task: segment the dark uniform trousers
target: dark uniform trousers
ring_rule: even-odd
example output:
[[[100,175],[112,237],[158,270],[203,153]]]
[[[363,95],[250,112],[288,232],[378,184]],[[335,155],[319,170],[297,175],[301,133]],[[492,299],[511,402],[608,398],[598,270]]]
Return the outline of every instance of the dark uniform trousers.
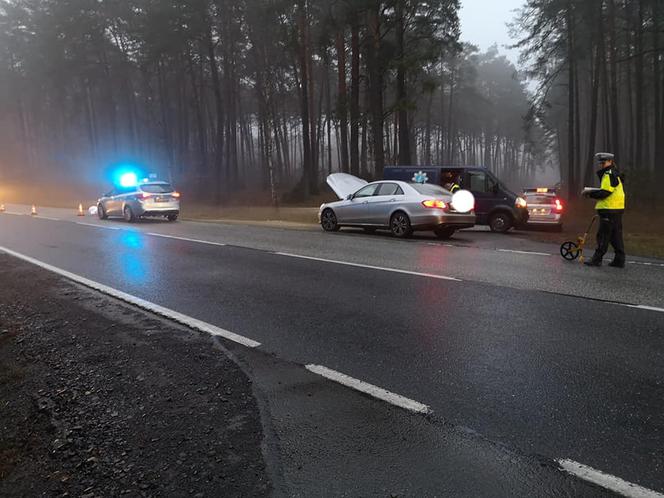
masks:
[[[623,211],[606,211],[598,210],[599,220],[599,228],[597,234],[597,248],[593,257],[593,261],[601,261],[608,249],[610,243],[613,248],[615,253],[614,262],[625,264],[625,254],[623,238],[623,229],[622,225]]]

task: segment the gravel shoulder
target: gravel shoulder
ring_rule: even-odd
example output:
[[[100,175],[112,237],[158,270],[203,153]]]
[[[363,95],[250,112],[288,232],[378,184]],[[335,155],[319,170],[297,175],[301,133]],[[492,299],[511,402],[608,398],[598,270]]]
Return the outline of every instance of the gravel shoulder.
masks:
[[[0,445],[0,496],[269,496],[273,489],[262,452],[263,432],[260,413],[248,375],[211,339],[103,296],[0,253]]]

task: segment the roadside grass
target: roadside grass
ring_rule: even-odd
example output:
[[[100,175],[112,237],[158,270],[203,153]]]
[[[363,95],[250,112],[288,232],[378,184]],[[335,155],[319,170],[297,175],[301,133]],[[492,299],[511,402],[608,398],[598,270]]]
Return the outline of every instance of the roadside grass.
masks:
[[[624,238],[627,254],[648,257],[664,258],[664,206],[638,206],[628,206],[625,212],[623,223]],[[560,243],[566,240],[574,240],[586,231],[591,220],[595,213],[593,201],[583,200],[567,204],[566,208],[563,233],[540,229],[525,232],[535,240]],[[595,236],[597,229],[597,221],[593,226],[587,242],[587,247],[592,249],[595,245]]]

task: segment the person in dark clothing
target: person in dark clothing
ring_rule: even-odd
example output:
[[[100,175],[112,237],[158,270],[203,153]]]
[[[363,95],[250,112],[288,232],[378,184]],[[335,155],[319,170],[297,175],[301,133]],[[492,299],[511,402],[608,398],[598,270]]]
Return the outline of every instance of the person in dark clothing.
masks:
[[[615,255],[609,266],[620,268],[625,268],[625,254],[623,238],[623,227],[622,220],[625,207],[625,195],[623,185],[623,177],[618,171],[614,161],[614,155],[609,153],[599,153],[595,156],[600,166],[597,175],[600,181],[600,189],[583,193],[588,197],[597,199],[596,210],[599,217],[599,227],[597,235],[597,247],[593,256],[589,261],[585,262],[586,265],[598,267],[602,265],[602,260],[608,249],[609,244],[613,247]]]

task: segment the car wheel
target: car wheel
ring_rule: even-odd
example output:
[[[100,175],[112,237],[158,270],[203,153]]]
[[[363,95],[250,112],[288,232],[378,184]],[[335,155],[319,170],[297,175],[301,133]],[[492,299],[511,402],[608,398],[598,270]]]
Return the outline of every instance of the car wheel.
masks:
[[[392,217],[390,221],[390,228],[392,233],[395,237],[402,238],[407,238],[411,236],[413,231],[409,218],[407,214],[403,212],[396,212]]]
[[[455,233],[455,229],[451,227],[439,227],[434,230],[435,235],[440,239],[445,240],[451,238],[454,233]]]
[[[169,222],[173,222],[177,220],[178,218],[178,214],[169,214],[171,215],[167,215],[167,217],[166,217]]]
[[[489,224],[491,231],[499,233],[505,233],[511,229],[513,224],[512,219],[510,215],[504,212],[499,212],[492,215],[489,220]]]
[[[135,221],[137,219],[136,218],[130,206],[125,206],[123,210],[123,214],[125,221],[130,222],[130,223]]]
[[[97,214],[99,219],[102,220],[106,220],[108,217],[106,212],[104,209],[102,204],[99,204],[97,207]]]
[[[328,208],[324,210],[321,216],[321,225],[324,230],[330,232],[337,232],[340,228],[338,223],[337,218],[333,210]]]

